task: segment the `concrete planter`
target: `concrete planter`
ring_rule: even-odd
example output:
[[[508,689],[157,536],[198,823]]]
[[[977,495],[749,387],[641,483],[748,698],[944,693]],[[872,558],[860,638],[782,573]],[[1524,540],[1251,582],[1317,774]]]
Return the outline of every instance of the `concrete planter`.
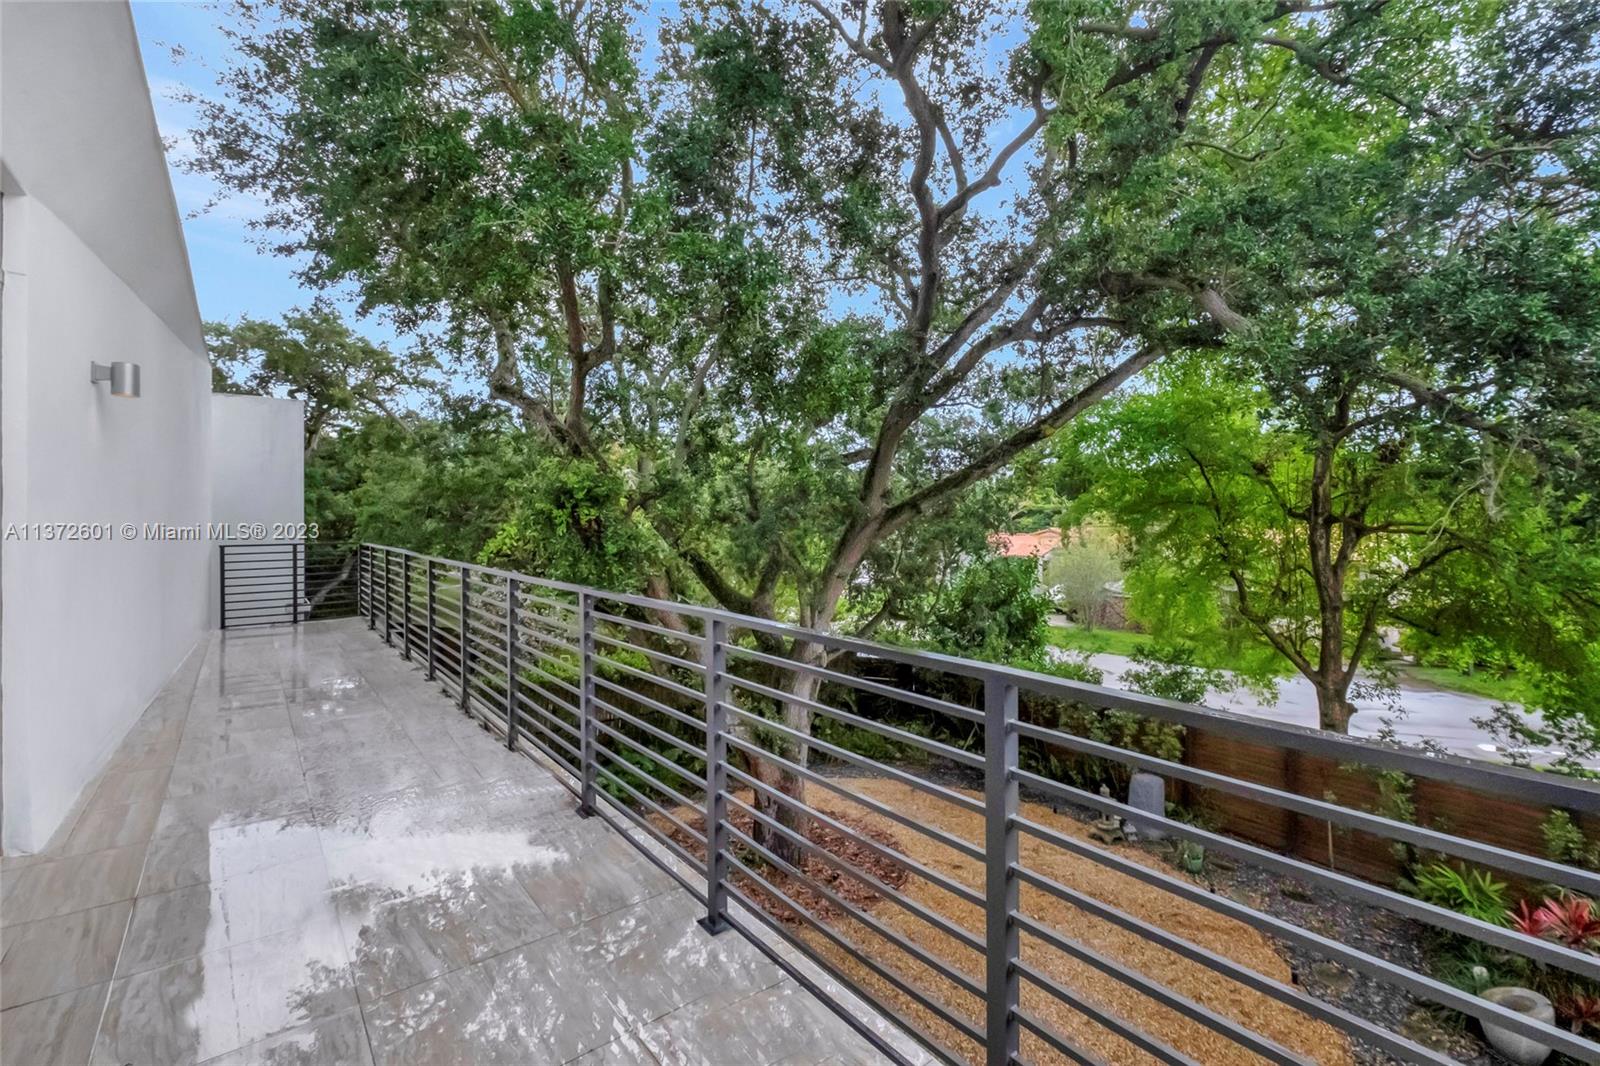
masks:
[[[1530,1038],[1520,1035],[1488,1022],[1483,1022],[1482,1027],[1489,1042],[1504,1058],[1518,1066],[1539,1066],[1549,1057],[1552,1049]],[[1549,999],[1527,988],[1512,986],[1501,986],[1488,989],[1481,993],[1482,997],[1503,1007],[1538,1021],[1554,1025],[1555,1013]]]

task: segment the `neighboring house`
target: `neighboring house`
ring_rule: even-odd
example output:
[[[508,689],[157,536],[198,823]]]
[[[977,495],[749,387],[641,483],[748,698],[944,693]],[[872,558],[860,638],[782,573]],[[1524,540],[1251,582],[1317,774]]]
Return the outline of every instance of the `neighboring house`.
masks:
[[[1031,533],[1019,532],[998,532],[989,534],[988,540],[1001,556],[1015,558],[1036,558],[1041,566],[1049,555],[1062,545],[1062,531],[1056,527],[1049,527]]]
[[[212,519],[302,522],[299,401],[211,397],[211,374],[182,230],[127,4],[7,2],[0,3],[0,264],[3,268],[0,341],[0,608],[0,846],[9,852],[38,850],[60,825],[85,784],[101,769],[135,720],[214,622],[216,545],[206,539]],[[112,381],[91,382],[91,364],[122,364]],[[200,533],[165,538],[154,527]]]
[[[1064,532],[1058,527],[1049,527],[1032,532],[996,532],[989,535],[988,542],[1001,557],[1036,559],[1037,588],[1071,616],[1080,613],[1063,602],[1062,589],[1052,584],[1048,577],[1049,564],[1054,557],[1077,546],[1102,545],[1110,552],[1119,535],[1113,527],[1097,522],[1085,522]],[[1104,594],[1096,596],[1091,618],[1076,619],[1099,627],[1127,628],[1126,599],[1121,580],[1117,578],[1098,585]],[[1117,571],[1114,562],[1109,562],[1111,572]]]

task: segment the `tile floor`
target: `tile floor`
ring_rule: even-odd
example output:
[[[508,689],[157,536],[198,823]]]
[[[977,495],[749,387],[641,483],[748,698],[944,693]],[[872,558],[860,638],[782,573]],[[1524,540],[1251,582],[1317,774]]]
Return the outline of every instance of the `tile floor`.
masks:
[[[541,766],[507,752],[359,620],[213,635],[187,662],[139,721],[44,853],[0,859],[0,1057],[7,1066],[61,1064],[241,1064],[844,1063],[877,1061],[871,1047],[735,932],[712,938],[697,926],[694,900],[599,819],[578,819],[570,796]]]

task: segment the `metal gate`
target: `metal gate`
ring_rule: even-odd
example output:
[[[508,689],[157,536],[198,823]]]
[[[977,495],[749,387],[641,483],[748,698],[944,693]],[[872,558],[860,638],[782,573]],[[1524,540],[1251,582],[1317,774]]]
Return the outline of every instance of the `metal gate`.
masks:
[[[223,629],[295,624],[307,620],[350,616],[356,612],[355,554],[345,549],[294,541],[219,545],[220,624]]]

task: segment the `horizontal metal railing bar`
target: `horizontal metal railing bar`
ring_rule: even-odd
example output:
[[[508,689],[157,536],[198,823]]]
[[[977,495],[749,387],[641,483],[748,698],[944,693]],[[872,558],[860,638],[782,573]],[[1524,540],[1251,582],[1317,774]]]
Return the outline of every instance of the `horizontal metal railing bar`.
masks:
[[[1094,1057],[1088,1052],[1054,1031],[1026,1010],[1020,1008],[1013,1013],[1020,1026],[1048,1044],[1056,1051],[1078,1066],[1107,1066],[1105,1061]]]
[[[836,708],[820,701],[796,696],[754,681],[730,674],[727,678],[729,684],[761,696],[806,707],[814,712],[853,725],[889,739],[914,746],[948,760],[981,769],[985,765],[983,757],[948,744]]]
[[[561,735],[548,728],[548,722],[538,720],[519,710],[518,717],[518,729],[519,739],[525,736],[540,743],[541,747],[547,742],[554,744],[574,761],[574,765],[581,765],[582,757],[579,751],[568,744]],[[542,734],[543,740],[531,735],[535,733]],[[553,752],[545,749],[548,755],[555,757]]]
[[[761,857],[763,861],[802,883],[806,888],[822,897],[848,917],[917,962],[981,1002],[984,998],[984,989],[974,980],[905,938],[899,933],[843,899],[809,874],[783,859],[735,826],[729,826],[727,832]]]
[[[918,989],[909,981],[860,951],[858,946],[840,935],[798,904],[780,889],[733,855],[728,855],[733,869],[744,874],[760,885],[760,890],[775,897],[803,923],[842,950],[853,955],[854,959],[936,1017],[981,1046],[984,1042],[982,1033],[969,1022]],[[750,908],[759,909],[761,905],[739,887],[735,878],[729,877],[728,891],[737,894]]]
[[[637,812],[628,807],[609,794],[601,791],[596,795],[611,805],[613,809],[624,815],[644,832],[652,840],[669,851],[673,857],[703,877],[705,876],[705,866],[685,849],[675,842],[646,820]],[[703,903],[704,896],[696,890]],[[625,838],[630,835],[624,832]]]
[[[1047,975],[1041,973],[1019,959],[1012,964],[1021,977],[1103,1028],[1112,1032],[1158,1060],[1171,1066],[1203,1066],[1198,1061],[1150,1035],[1142,1029],[1074,992]]]
[[[1554,1027],[1530,1020],[1522,1015],[1391,962],[1350,947],[1295,924],[1096,847],[1020,816],[1013,821],[1018,828],[1037,838],[1106,867],[1240,921],[1263,932],[1345,964],[1351,968],[1400,987],[1420,997],[1511,1030],[1561,1050],[1584,1062],[1600,1063],[1600,1045]]]
[[[596,694],[592,697],[595,704],[629,724],[670,745],[692,756],[703,757],[704,753],[703,745],[697,745],[641,720],[623,710]]]
[[[547,690],[536,681],[528,678],[522,671],[526,668],[519,663],[518,678],[518,690],[519,702],[523,702],[538,709],[540,713],[550,714],[553,720],[560,722],[563,728],[569,730],[572,737],[578,739],[578,729],[566,722],[554,717],[553,712],[534,703],[530,692],[554,704],[557,709],[564,710],[575,718],[581,718],[581,713],[577,707],[571,705]]]
[[[669,876],[684,890],[703,906],[706,898],[704,891],[651,849],[640,844],[626,826],[618,821],[597,804],[592,812],[643,855],[650,862]],[[605,801],[613,806],[616,810],[626,812],[628,819],[638,824],[637,815],[618,804],[609,796],[602,793]],[[674,852],[671,856],[681,862],[685,861]],[[691,865],[691,869],[700,872],[699,866]]]
[[[488,643],[482,646],[488,647],[498,644],[498,650],[503,654],[505,643],[504,623],[502,619],[498,629],[476,618],[468,617],[468,629],[469,639],[474,636]]]
[[[770,654],[753,649],[729,644],[730,653],[777,668],[806,674],[852,688],[973,722],[982,723],[985,717],[981,711],[937,697],[903,689],[821,666]]]
[[[605,767],[597,764],[595,770],[614,785],[624,790],[637,801],[643,804],[653,813],[662,818],[702,844],[706,841],[704,835],[694,830],[659,804],[639,791]]]
[[[860,834],[835,818],[808,806],[737,768],[729,766],[727,770],[728,775],[800,813],[804,817],[817,820],[853,840],[861,846],[887,860],[902,866],[927,882],[961,900],[981,909],[985,906],[983,896],[978,892],[928,867],[900,851],[878,843]]]
[[[1045,727],[1018,722],[1018,734],[1046,743],[1249,799],[1383,837],[1401,840],[1429,849],[1584,892],[1591,896],[1600,896],[1600,873],[1596,873],[1377,815],[1133,751]]]
[[[520,658],[517,664],[521,683],[530,685],[541,686],[538,690],[543,691],[542,686],[547,683],[551,684],[567,695],[558,696],[553,692],[545,693],[548,698],[575,716],[581,716],[577,705],[567,700],[581,700],[581,694],[578,688],[555,675],[539,664]],[[531,671],[535,676],[529,677]]]
[[[577,646],[566,643],[540,631],[519,626],[519,634],[524,637],[531,638],[540,644],[559,648],[573,655],[580,655],[581,651]],[[524,622],[525,618],[519,617],[519,623]]]
[[[896,1066],[915,1066],[911,1061],[865,1021],[839,1002],[784,953],[744,923],[740,917],[730,914],[724,918],[729,927],[752,944],[775,965],[866,1040]],[[847,987],[852,983],[837,967],[813,951],[775,919],[763,911],[750,909],[746,904],[742,911],[752,915],[781,941],[792,946],[810,964],[841,986]],[[952,1066],[962,1066],[909,1020],[897,1019],[897,1025],[913,1039],[935,1055],[938,1060]]]
[[[703,646],[705,638],[701,635],[684,631],[673,630],[667,627],[657,625],[598,610],[591,610],[592,618],[652,633],[666,638]]]
[[[670,667],[690,671],[703,676],[704,672],[703,665],[679,658],[670,654],[623,641],[596,632],[592,634],[594,640],[619,649],[638,653]]]
[[[770,829],[780,834],[803,850],[897,905],[910,914],[960,943],[981,956],[985,953],[985,945],[976,935],[920,904],[780,823],[734,795],[727,795],[727,800]],[[981,997],[983,993],[981,989],[974,993]]]
[[[764,718],[731,704],[721,704],[727,709],[761,728],[771,728],[804,744],[810,748],[827,753],[835,758],[867,769],[873,772],[907,785],[932,797],[981,815],[985,812],[983,803],[953,790],[850,751],[842,747],[799,732],[783,723]]]
[[[576,640],[578,635],[574,620],[553,619],[529,608],[519,606],[517,614],[519,623],[526,626],[533,631],[546,635],[553,639],[566,638]]]
[[[705,693],[676,682],[627,665],[597,653],[594,658],[596,662],[672,692],[692,701],[704,701]]]
[[[665,715],[690,727],[695,728],[704,733],[706,726],[704,721],[678,710],[672,708],[655,700],[596,675],[593,680],[597,686],[603,687],[654,711]]]
[[[708,617],[714,609],[687,604],[658,600],[643,596],[597,589],[572,583],[553,580],[468,562],[440,557],[432,557],[406,549],[382,545],[371,545],[377,549],[425,560],[432,558],[436,565],[459,569],[464,568],[484,579],[509,577],[532,586],[575,594],[591,593],[601,598],[647,609],[658,610],[700,618]]]
[[[734,734],[725,734],[727,742],[755,758],[768,760],[805,779],[829,790],[851,802],[911,829],[942,845],[981,863],[985,858],[983,850],[976,845],[944,830],[916,820],[879,801],[852,791],[826,776],[770,753],[756,745]]]
[[[1069,957],[1086,964],[1118,982],[1152,999],[1265,1058],[1282,1066],[1302,1066],[1304,1057],[1255,1032],[1242,1024],[1219,1014],[1137,971],[1121,964],[1044,924],[1014,910],[1010,916],[1022,932],[1037,939]]]
[[[552,655],[533,645],[523,642],[520,638],[525,634],[519,629],[519,639],[517,643],[517,649],[519,653],[536,657],[539,661],[553,666],[576,670],[579,664],[564,660]],[[579,692],[577,687],[545,667],[537,666],[541,673],[557,682],[577,697]],[[528,661],[523,659],[524,664]]]
[[[1337,762],[1351,762],[1406,771],[1420,777],[1447,781],[1498,794],[1515,794],[1525,801],[1600,814],[1600,783],[1560,777],[1520,767],[1452,756],[1438,756],[1395,745],[1193,706],[1127,691],[1098,686],[1015,667],[976,661],[918,649],[906,649],[717,609],[602,590],[436,557],[436,565],[462,567],[489,577],[514,578],[529,585],[576,594],[587,593],[640,608],[706,620],[715,618],[734,626],[851,653],[979,680],[990,678],[1010,682],[1025,691],[1153,717],[1265,745],[1292,748]],[[424,560],[428,556],[400,548],[371,544],[369,548]]]
[[[1600,957],[1471,918],[1465,915],[1377,885],[1190,824],[1143,811],[1124,803],[1017,768],[1011,775],[1017,782],[1062,799],[1082,804],[1106,814],[1119,816],[1141,827],[1147,826],[1327,888],[1340,894],[1438,928],[1452,932],[1594,979],[1600,979]]]
[[[538,738],[519,733],[517,740],[518,751],[526,756],[549,762],[551,771],[559,769],[562,772],[552,772],[552,776],[572,795],[581,800],[581,788],[569,780],[576,768],[544,746]]]
[[[1347,1032],[1359,1032],[1363,1040],[1406,1062],[1448,1066],[1457,1060],[1432,1051],[1390,1030],[1305,993],[1293,986],[1283,984],[1155,925],[1025,867],[1018,865],[1012,868],[1019,880],[1095,917],[1135,934],[1257,992]]]
[[[577,611],[577,603],[573,601],[564,601],[538,595],[523,588],[519,588],[518,593],[519,599],[540,603],[558,610]]]
[[[602,722],[596,721],[592,723],[596,729],[624,744],[631,749],[660,765],[670,768],[669,772],[675,776],[704,788],[706,779],[672,763],[660,753],[651,750],[640,743]]]

